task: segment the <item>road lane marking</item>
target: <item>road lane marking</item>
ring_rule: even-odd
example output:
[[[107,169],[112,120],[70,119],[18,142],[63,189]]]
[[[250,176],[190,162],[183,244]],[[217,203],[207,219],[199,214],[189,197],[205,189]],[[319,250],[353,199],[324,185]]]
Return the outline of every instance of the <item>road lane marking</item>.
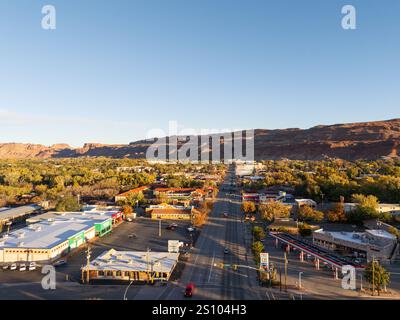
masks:
[[[213,256],[210,269],[209,273],[208,282],[210,282],[212,272],[214,264],[215,257],[215,253],[214,251]]]

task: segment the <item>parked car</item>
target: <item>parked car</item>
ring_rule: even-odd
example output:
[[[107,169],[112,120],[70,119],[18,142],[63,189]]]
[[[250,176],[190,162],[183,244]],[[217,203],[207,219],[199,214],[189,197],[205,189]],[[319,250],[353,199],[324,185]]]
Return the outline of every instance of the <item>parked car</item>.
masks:
[[[195,229],[194,227],[189,227],[187,228],[188,232],[192,232],[196,230]]]
[[[36,263],[35,262],[31,262],[29,265],[28,270],[31,271],[36,269]]]
[[[194,292],[194,288],[195,288],[193,283],[189,283],[186,287],[184,294],[185,297],[192,297]]]
[[[26,271],[26,265],[25,264],[21,264],[19,267],[19,271]]]
[[[224,249],[224,254],[228,254],[229,253],[229,249],[227,248]]]
[[[228,213],[224,212],[226,213],[223,213],[223,215],[226,219],[228,217]]]
[[[12,265],[11,263],[10,270],[16,270],[17,268],[17,266],[14,262]]]
[[[67,264],[68,263],[64,260],[59,260],[52,265],[55,267],[59,267]]]
[[[174,226],[170,225],[166,227],[167,230],[171,230],[172,231],[176,229]]]
[[[7,270],[9,267],[9,265],[5,265],[1,268],[4,270]]]
[[[125,219],[127,220],[125,221],[131,222],[135,221],[130,217],[129,217]]]

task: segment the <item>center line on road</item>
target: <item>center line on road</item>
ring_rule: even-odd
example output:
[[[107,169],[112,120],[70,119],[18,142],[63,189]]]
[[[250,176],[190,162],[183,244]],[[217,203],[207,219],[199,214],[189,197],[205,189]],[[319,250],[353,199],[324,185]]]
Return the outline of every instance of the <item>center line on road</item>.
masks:
[[[214,264],[215,257],[215,253],[214,251],[213,256],[210,269],[209,273],[208,282],[210,282],[212,272]]]

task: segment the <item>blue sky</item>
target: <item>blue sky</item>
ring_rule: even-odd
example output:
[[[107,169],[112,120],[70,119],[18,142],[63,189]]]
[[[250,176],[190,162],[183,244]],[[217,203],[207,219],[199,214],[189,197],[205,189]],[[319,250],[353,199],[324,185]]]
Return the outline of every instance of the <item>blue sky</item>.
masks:
[[[314,125],[389,119],[399,117],[400,89],[400,2],[396,0],[341,1],[333,0],[281,0],[277,1],[259,0],[69,0],[0,0],[0,142],[27,142],[49,144],[64,142],[78,147],[85,142],[126,143],[145,137],[148,130],[155,128],[167,129],[169,120],[176,120],[182,127],[217,129],[310,127]],[[41,28],[41,7],[47,4],[55,5],[57,12],[57,30],[47,32]],[[341,7],[350,3],[357,8],[357,30],[346,31],[341,28]]]

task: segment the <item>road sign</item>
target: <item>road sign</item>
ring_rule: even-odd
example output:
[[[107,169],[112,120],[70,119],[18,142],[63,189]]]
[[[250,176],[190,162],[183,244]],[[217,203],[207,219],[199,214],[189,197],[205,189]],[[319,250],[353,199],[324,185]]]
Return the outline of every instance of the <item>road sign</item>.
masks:
[[[179,253],[179,247],[183,245],[183,243],[178,240],[168,240],[168,252],[171,253]]]
[[[269,267],[269,253],[260,253],[260,269],[268,269]]]

